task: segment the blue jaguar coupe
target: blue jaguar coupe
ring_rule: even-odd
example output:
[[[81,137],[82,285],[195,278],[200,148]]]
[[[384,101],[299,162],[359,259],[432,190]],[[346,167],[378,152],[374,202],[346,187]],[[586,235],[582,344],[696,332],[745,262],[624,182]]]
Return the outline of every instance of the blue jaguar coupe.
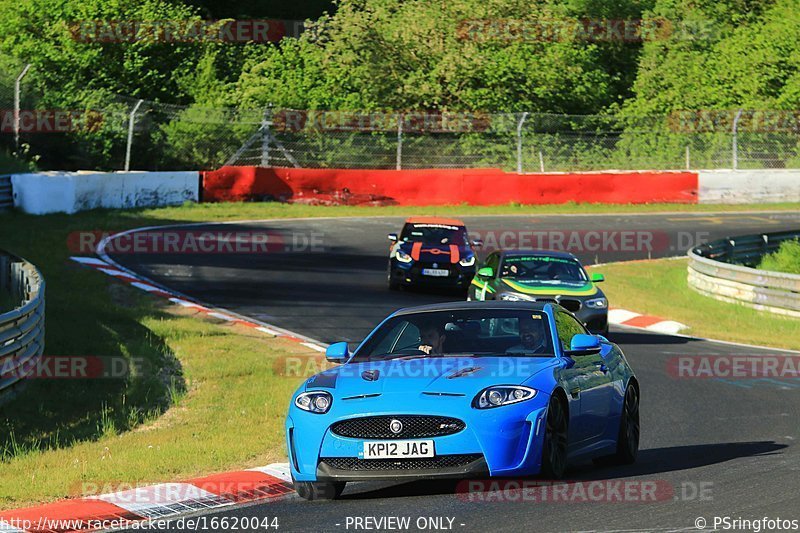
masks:
[[[286,422],[287,447],[295,489],[306,500],[338,498],[348,481],[543,475],[547,479],[561,479],[568,461],[606,457],[621,464],[635,462],[639,443],[639,383],[619,347],[601,336],[591,335],[575,316],[555,303],[493,301],[440,304],[399,310],[383,320],[351,355],[347,343],[332,344],[327,350],[326,359],[339,365],[307,379],[292,398]]]

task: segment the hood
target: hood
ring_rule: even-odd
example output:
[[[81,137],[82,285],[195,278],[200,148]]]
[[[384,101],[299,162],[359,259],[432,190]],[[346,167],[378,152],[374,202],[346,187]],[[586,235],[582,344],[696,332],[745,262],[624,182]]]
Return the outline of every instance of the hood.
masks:
[[[557,364],[557,359],[552,357],[435,357],[431,358],[420,358],[398,359],[386,361],[345,364],[318,374],[307,381],[306,388],[327,388],[339,398],[369,394],[398,393],[445,393],[472,396],[488,386],[503,384],[522,384],[538,373]]]
[[[449,263],[454,264],[463,258],[472,256],[473,252],[470,248],[453,244],[428,243],[418,242],[405,242],[400,244],[400,250],[408,254],[416,261],[432,262]]]
[[[559,295],[582,296],[591,296],[601,293],[593,282],[589,281],[545,280],[533,280],[501,278],[501,284],[512,290],[523,294],[540,295]]]

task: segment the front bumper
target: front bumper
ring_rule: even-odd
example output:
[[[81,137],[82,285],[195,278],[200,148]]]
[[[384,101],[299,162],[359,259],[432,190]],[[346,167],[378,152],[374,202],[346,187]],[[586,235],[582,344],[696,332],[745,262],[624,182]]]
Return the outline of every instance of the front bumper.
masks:
[[[286,432],[292,475],[298,481],[332,480],[345,481],[408,478],[458,478],[476,475],[507,476],[534,475],[541,469],[541,452],[544,433],[544,417],[550,396],[540,391],[535,398],[528,401],[492,409],[478,410],[470,406],[471,398],[420,395],[410,399],[408,394],[393,393],[370,399],[344,401],[335,399],[330,412],[324,415],[308,413],[292,407],[286,422]],[[405,415],[433,415],[455,417],[465,422],[466,427],[457,433],[439,437],[408,437],[412,440],[434,440],[435,460],[366,460],[359,458],[365,441],[386,439],[362,439],[338,436],[329,427],[342,420],[361,417],[400,414]],[[396,406],[404,406],[401,412]]]
[[[407,286],[449,287],[466,289],[470,284],[476,272],[475,266],[465,267],[458,264],[449,264],[438,263],[435,268],[432,263],[417,261],[407,264],[398,262],[395,258],[389,260],[389,272],[392,282]],[[422,270],[427,268],[448,269],[450,274],[445,277],[423,275]]]
[[[581,309],[576,312],[575,315],[587,328],[590,332],[603,334],[607,332],[608,328],[608,309],[595,309],[582,306]]]

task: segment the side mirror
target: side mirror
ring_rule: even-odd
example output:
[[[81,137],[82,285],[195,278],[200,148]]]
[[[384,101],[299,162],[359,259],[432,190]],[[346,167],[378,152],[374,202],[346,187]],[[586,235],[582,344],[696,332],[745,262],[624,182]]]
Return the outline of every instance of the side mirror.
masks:
[[[494,272],[492,268],[490,267],[483,267],[478,270],[476,274],[477,276],[485,278],[491,278],[494,276]]]
[[[604,275],[600,273],[592,273],[589,279],[593,282],[601,282],[605,280]]]
[[[473,247],[482,247],[484,243],[483,242],[481,239],[474,239],[476,240],[472,240],[471,243]]]
[[[387,235],[388,240],[392,241],[393,242],[397,242],[398,238],[397,234],[393,233],[391,233]]]
[[[597,336],[584,334],[576,334],[572,338],[568,355],[591,355],[599,353],[601,350],[601,341]]]
[[[348,344],[347,342],[338,342],[328,346],[326,350],[326,359],[328,362],[340,364],[345,362],[348,358],[350,354]]]

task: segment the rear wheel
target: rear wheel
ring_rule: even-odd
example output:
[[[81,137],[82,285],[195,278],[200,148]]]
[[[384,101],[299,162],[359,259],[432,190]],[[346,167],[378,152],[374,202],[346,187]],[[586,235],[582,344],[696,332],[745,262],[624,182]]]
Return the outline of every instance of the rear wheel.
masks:
[[[295,490],[299,496],[309,501],[316,500],[332,500],[338,498],[344,490],[345,482],[314,482],[294,481],[294,486]]]
[[[635,462],[638,454],[640,432],[639,409],[639,396],[638,391],[635,386],[629,385],[626,391],[625,396],[617,444],[617,450],[614,456],[615,462],[619,464],[631,464]]]
[[[566,468],[568,439],[568,423],[566,410],[562,402],[557,396],[553,396],[548,406],[542,456],[542,475],[548,479],[561,479]]]

